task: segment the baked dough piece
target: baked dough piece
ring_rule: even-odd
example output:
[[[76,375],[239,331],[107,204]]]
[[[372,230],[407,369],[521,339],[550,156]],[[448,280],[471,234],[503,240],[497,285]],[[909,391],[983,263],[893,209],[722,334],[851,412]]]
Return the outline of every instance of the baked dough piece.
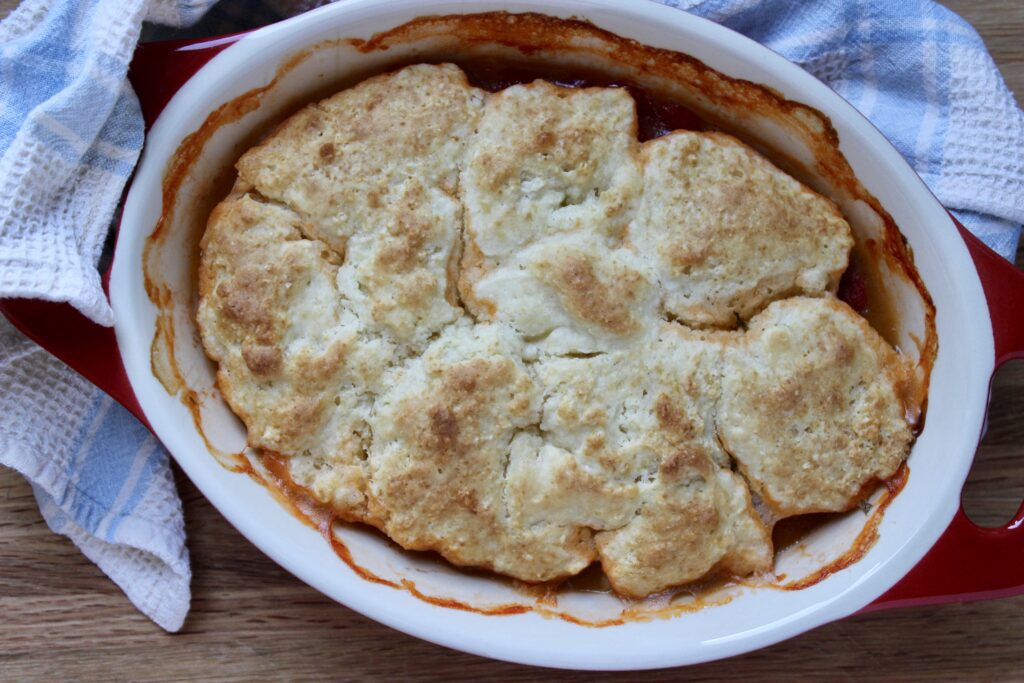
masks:
[[[770,568],[772,559],[770,535],[753,508],[743,481],[728,469],[729,460],[717,444],[713,417],[719,389],[719,369],[723,345],[733,342],[728,335],[706,336],[664,324],[656,341],[629,350],[587,358],[551,358],[538,361],[537,374],[545,395],[540,429],[545,439],[530,435],[515,442],[508,474],[509,519],[525,527],[545,519],[594,529],[599,558],[615,590],[624,596],[639,597],[699,578],[717,566],[743,575]]]
[[[427,338],[460,315],[453,282],[462,210],[455,195],[466,141],[475,128],[485,93],[468,85],[464,74],[455,65],[417,65],[370,79],[304,109],[287,120],[261,144],[244,154],[237,164],[240,178],[262,196],[287,205],[304,218],[308,235],[323,241],[336,253],[346,255],[345,268],[339,279],[348,302],[368,327],[420,348]]]
[[[645,320],[654,320],[656,297],[645,269],[633,254],[618,248],[639,200],[641,179],[637,156],[635,103],[624,89],[559,87],[541,80],[525,85],[511,87],[489,98],[469,148],[460,193],[465,206],[466,242],[460,284],[462,296],[471,312],[480,319],[508,321],[527,338],[540,338],[554,333],[546,345],[558,352],[586,352],[609,348],[642,330]]]
[[[716,568],[739,577],[770,570],[773,560],[770,532],[753,509],[749,493],[741,478],[730,471],[711,467],[710,460],[681,450],[674,459],[663,463],[657,483],[644,493],[641,510],[631,523],[619,530],[598,532],[595,536],[602,567],[616,592],[627,597],[641,598],[668,588],[697,580]]]
[[[590,353],[625,347],[649,335],[659,322],[657,316],[658,292],[643,263],[630,251],[622,248],[610,249],[596,236],[578,233],[556,236],[542,241],[509,258],[504,265],[489,271],[474,283],[473,299],[493,302],[493,313],[480,318],[506,321],[535,347],[551,354]]]
[[[639,198],[641,179],[637,157],[637,120],[634,101],[624,88],[565,88],[540,80],[528,84],[512,86],[490,97],[468,150],[461,188],[469,237],[484,258],[499,261],[521,248],[558,233],[584,231],[602,235],[615,244],[621,237]]]
[[[303,220],[291,210],[256,200],[239,187],[212,212],[201,246],[200,297],[197,320],[207,354],[218,363],[217,383],[228,404],[247,426],[249,445],[289,455],[294,479],[350,519],[362,519],[366,512],[364,451],[370,438],[366,424],[372,404],[372,391],[378,386],[383,372],[394,359],[394,347],[382,340],[363,337],[358,320],[344,307],[336,289],[337,259],[321,241],[303,238]]]
[[[644,189],[642,207],[630,230],[630,239],[651,262],[663,288],[665,309],[684,323],[699,327],[731,328],[755,314],[771,301],[799,294],[818,295],[836,289],[853,244],[851,229],[832,202],[808,189],[748,147],[726,134],[680,131],[643,143]]]
[[[452,325],[418,358],[411,361],[391,379],[392,388],[378,399],[372,424],[373,438],[369,461],[372,503],[386,533],[405,548],[436,551],[454,564],[486,568],[529,581],[544,581],[577,574],[594,559],[591,531],[541,520],[528,526],[509,525],[504,497],[505,475],[514,435],[539,420],[541,393],[520,359],[523,344],[509,328],[501,324],[467,325]]]
[[[848,306],[834,298],[796,298],[773,303],[753,320],[741,343],[726,350],[721,403],[718,412],[719,433],[727,450],[736,458],[746,479],[778,518],[797,514],[848,510],[857,503],[867,484],[892,476],[908,454],[913,435],[904,413],[903,395],[910,378],[904,362],[870,326]]]

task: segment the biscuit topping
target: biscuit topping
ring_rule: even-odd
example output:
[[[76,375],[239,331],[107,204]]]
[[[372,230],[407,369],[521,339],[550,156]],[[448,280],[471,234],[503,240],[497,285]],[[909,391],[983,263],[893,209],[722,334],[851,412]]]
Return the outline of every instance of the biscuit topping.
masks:
[[[570,577],[597,560],[620,595],[640,597],[723,570],[741,576],[772,567],[771,522],[786,515],[851,508],[872,481],[892,475],[913,439],[898,402],[905,363],[865,322],[832,295],[852,244],[849,227],[834,207],[734,139],[718,133],[677,132],[639,144],[634,100],[621,88],[562,88],[540,80],[489,94],[470,86],[454,65],[417,65],[374,78],[301,110],[240,159],[236,187],[212,214],[201,245],[199,327],[226,401],[247,426],[250,445],[283,455],[293,481],[347,520],[373,524],[405,548],[436,551],[455,564],[485,568],[531,582]]]

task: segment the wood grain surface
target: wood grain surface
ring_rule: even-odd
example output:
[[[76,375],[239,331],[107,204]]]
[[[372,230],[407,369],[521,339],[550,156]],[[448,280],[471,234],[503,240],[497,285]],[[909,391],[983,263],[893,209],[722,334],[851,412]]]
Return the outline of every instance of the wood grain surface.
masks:
[[[66,539],[50,532],[40,517],[29,486],[14,472],[0,469],[0,680],[275,680],[435,678],[507,680],[546,678],[585,680],[604,677],[590,673],[555,672],[497,662],[444,649],[395,632],[330,601],[279,568],[235,531],[176,468],[177,483],[183,498],[194,574],[192,611],[181,634],[167,635],[137,612],[115,586]],[[898,610],[848,618],[755,653],[707,665],[645,674],[646,679],[844,678],[903,679],[1024,679],[1024,597],[1006,600]],[[964,494],[968,512],[981,524],[1006,522],[1024,495],[1024,362],[1007,366],[995,379],[988,431]],[[978,27],[1017,96],[1024,92],[1024,3],[1019,0],[951,0],[946,3]],[[0,17],[16,3],[0,0]],[[1017,255],[1017,264],[1024,267],[1024,248]],[[611,679],[631,680],[636,676],[608,675]]]

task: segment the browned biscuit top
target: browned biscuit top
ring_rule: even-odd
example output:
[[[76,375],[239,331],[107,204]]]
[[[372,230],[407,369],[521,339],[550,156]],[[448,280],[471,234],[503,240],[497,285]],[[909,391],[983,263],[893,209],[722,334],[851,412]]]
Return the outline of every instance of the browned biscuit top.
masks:
[[[867,324],[830,295],[852,244],[849,227],[830,202],[807,190],[739,142],[719,134],[677,132],[642,145],[637,142],[635,105],[624,88],[567,89],[539,81],[490,95],[471,87],[454,65],[418,65],[373,78],[302,110],[239,160],[236,187],[212,214],[202,243],[198,324],[224,397],[248,429],[250,445],[282,454],[292,480],[346,519],[375,525],[405,548],[436,551],[455,564],[486,568],[531,582],[569,577],[598,560],[619,594],[639,597],[700,578],[715,568],[743,575],[772,567],[771,521],[787,514],[848,508],[866,484],[894,472],[913,438],[898,406],[905,363]],[[762,519],[750,491],[762,499],[771,519]]]

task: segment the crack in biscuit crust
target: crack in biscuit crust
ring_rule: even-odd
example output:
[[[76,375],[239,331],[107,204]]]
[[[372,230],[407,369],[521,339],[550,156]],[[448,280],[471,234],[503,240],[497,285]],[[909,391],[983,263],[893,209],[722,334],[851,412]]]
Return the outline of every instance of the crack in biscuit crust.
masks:
[[[715,568],[741,575],[772,568],[771,520],[807,510],[846,509],[858,502],[850,489],[893,474],[913,439],[897,411],[904,362],[857,315],[831,295],[852,245],[849,227],[831,205],[728,136],[679,132],[639,145],[634,102],[624,88],[567,89],[539,81],[490,95],[469,86],[458,67],[418,65],[373,78],[299,112],[239,160],[237,186],[212,214],[201,245],[199,327],[226,401],[248,427],[249,443],[287,456],[291,478],[345,519],[373,524],[405,548],[436,551],[457,565],[482,567],[532,582],[563,578],[599,560],[618,593],[635,598],[700,578]],[[750,490],[769,504],[766,517],[754,510]],[[806,426],[810,437],[790,433],[791,423]]]

